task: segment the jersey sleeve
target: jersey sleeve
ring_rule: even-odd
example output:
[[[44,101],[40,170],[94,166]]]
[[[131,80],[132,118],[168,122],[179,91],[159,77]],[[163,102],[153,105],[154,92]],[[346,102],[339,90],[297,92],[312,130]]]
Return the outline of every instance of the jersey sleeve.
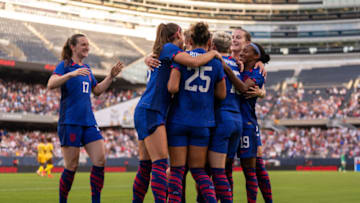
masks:
[[[162,51],[165,55],[165,58],[167,58],[171,60],[173,60],[174,57],[179,53],[183,52],[184,51],[177,46],[171,43],[166,43],[168,44],[165,44]]]
[[[170,67],[173,69],[175,69],[181,72],[184,70],[184,66],[175,62],[174,61]]]
[[[60,75],[64,75],[65,73],[65,66],[64,61],[63,61],[59,63],[56,67],[53,73],[53,74]]]

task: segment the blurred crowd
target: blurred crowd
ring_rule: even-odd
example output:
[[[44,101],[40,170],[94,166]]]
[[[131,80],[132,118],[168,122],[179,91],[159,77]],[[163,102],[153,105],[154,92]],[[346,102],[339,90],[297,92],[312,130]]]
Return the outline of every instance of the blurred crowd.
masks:
[[[290,89],[281,94],[279,92],[267,91],[266,98],[260,99],[256,108],[258,119],[262,119],[266,118],[275,120],[276,119],[324,119],[333,118],[356,117],[360,116],[360,107],[359,103],[360,87],[352,91],[345,88],[340,88],[332,87],[334,88],[312,89],[308,89],[298,88]]]
[[[9,132],[4,129],[0,129],[0,156],[37,156],[37,146],[41,139],[51,137],[52,142],[54,146],[54,150],[53,152],[55,157],[61,157],[60,142],[56,132],[49,132],[33,131],[23,132],[21,131]],[[106,156],[109,158],[132,157],[138,157],[137,146],[137,135],[135,129],[105,129],[101,131],[101,132],[105,142]]]
[[[304,128],[289,128],[284,131],[280,132],[269,130],[264,130],[260,133],[263,145],[263,153],[264,157],[269,158],[281,157],[285,158],[300,157],[335,158],[339,158],[342,153],[346,153],[348,157],[360,156],[360,129],[338,128],[325,129],[315,128],[306,129]],[[0,156],[36,156],[37,152],[37,145],[42,137],[51,137],[54,145],[54,156],[61,157],[60,143],[58,137],[55,132],[42,132],[38,131],[26,132],[8,132],[2,129],[0,132]],[[138,157],[138,151],[137,135],[135,129],[105,129],[101,131],[105,141],[106,156],[109,158],[130,157]]]
[[[0,78],[0,112],[15,113],[34,113],[44,115],[57,115],[59,110],[60,95],[60,89],[48,91],[44,85],[38,84],[29,84],[21,82],[15,81],[5,81]],[[97,97],[92,94],[91,98],[94,111],[131,99],[140,95],[141,93],[134,90],[125,90],[115,91],[114,89],[110,89],[110,90]]]
[[[341,153],[345,153],[348,157],[360,156],[360,129],[338,128],[325,129],[315,128],[306,129],[306,128],[289,128],[282,132],[278,132],[269,130],[263,130],[261,133],[261,137],[263,145],[263,155],[268,158],[281,157],[285,158],[302,157],[309,158],[307,157],[328,158],[340,158]]]

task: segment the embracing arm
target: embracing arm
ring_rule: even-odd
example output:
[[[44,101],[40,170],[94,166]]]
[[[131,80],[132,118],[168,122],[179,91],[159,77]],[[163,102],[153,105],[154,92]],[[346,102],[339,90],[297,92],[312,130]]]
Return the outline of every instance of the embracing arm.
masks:
[[[179,91],[179,87],[181,76],[181,72],[178,70],[174,68],[171,71],[170,77],[167,85],[168,89],[168,90],[171,94],[175,94]]]
[[[181,52],[177,54],[174,58],[174,61],[185,66],[190,67],[198,67],[204,65],[210,61],[215,57],[220,57],[221,59],[221,56],[217,51],[213,50],[211,51],[206,53],[195,57],[193,57],[186,52]]]
[[[234,85],[235,89],[241,92],[245,92],[251,87],[249,83],[244,82],[236,76],[230,67],[226,64],[224,60],[222,60],[222,64],[224,69],[224,71],[232,84]]]
[[[226,98],[226,84],[225,79],[222,79],[221,81],[216,84],[215,89],[215,95],[218,99],[222,100]]]

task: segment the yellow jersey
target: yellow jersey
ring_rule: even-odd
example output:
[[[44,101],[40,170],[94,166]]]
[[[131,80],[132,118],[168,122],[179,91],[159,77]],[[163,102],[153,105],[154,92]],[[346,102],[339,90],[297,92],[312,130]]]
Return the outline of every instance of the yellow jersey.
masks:
[[[39,143],[37,147],[38,152],[38,156],[46,154],[45,153],[45,144],[43,143]]]
[[[47,143],[45,146],[45,156],[47,160],[52,158],[53,150],[53,144],[51,143]]]

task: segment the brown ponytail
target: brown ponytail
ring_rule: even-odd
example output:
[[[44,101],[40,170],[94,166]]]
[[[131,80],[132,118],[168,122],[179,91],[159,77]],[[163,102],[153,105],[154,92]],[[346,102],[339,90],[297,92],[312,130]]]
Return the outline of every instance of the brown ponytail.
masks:
[[[75,34],[68,38],[67,40],[63,47],[61,57],[61,61],[62,59],[65,63],[65,65],[68,65],[70,63],[72,56],[72,54],[71,45],[76,46],[76,45],[78,42],[77,38],[78,39],[80,37],[85,37],[85,35],[81,34]]]
[[[177,32],[181,32],[181,27],[174,23],[170,23],[166,24],[162,23],[158,26],[157,31],[156,38],[153,47],[153,53],[159,57],[161,51],[164,44],[171,42],[175,40],[175,35]]]

